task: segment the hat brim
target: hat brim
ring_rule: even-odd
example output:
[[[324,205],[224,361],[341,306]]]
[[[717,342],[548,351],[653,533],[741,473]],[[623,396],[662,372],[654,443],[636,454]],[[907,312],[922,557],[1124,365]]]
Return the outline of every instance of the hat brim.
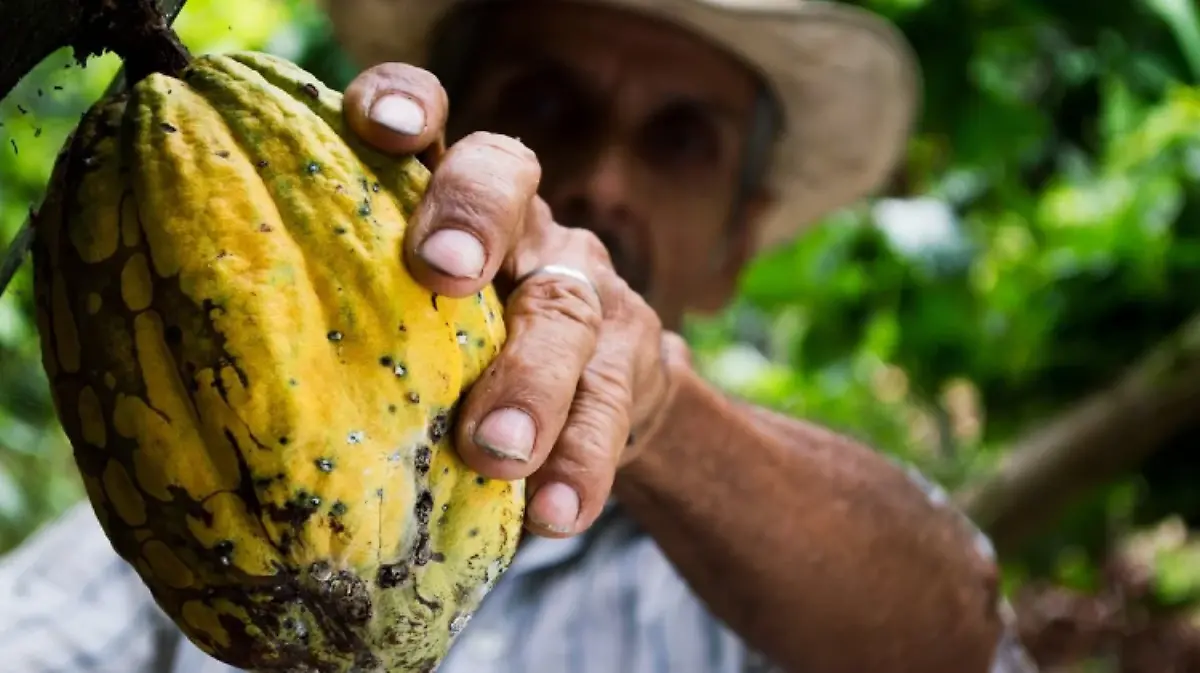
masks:
[[[665,19],[705,37],[748,64],[773,87],[783,109],[785,130],[766,178],[778,201],[760,228],[756,244],[759,250],[790,241],[803,226],[872,194],[885,182],[903,155],[918,109],[921,82],[915,56],[899,31],[875,14],[849,5],[807,0],[778,1],[686,0],[590,0]],[[468,0],[324,0],[337,39],[353,60],[364,66],[389,61],[423,65],[436,24],[452,9]]]

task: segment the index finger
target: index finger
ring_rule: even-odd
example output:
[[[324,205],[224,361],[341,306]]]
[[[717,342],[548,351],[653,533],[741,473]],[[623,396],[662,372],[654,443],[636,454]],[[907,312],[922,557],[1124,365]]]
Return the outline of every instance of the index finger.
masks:
[[[351,81],[344,93],[344,114],[350,128],[364,140],[381,151],[399,154],[416,154],[443,142],[444,130],[448,109],[447,95],[436,76],[426,70],[403,63],[383,63],[364,70]]]

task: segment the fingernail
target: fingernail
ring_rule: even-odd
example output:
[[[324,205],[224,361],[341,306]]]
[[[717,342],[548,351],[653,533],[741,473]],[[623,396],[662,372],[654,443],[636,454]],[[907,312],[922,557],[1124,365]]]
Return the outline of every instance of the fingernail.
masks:
[[[426,120],[424,110],[413,99],[397,94],[388,94],[376,100],[370,111],[370,118],[375,122],[398,133],[409,135],[418,135],[425,130]]]
[[[450,228],[436,231],[423,242],[419,254],[426,262],[440,271],[449,275],[462,278],[477,278],[481,275],[485,261],[485,252],[481,243],[474,235],[462,230]]]
[[[475,436],[475,442],[488,452],[500,458],[522,461],[528,461],[531,455],[535,439],[535,427],[532,418],[523,411],[515,409],[501,409],[492,412],[486,416],[477,429]]]
[[[555,482],[543,486],[535,494],[529,506],[529,518],[535,525],[556,533],[565,534],[573,532],[580,507],[580,500],[576,491],[566,484]]]

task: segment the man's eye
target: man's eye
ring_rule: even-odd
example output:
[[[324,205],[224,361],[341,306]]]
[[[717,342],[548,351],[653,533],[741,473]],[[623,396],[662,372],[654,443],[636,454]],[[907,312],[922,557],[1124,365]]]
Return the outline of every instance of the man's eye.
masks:
[[[570,124],[579,107],[578,99],[569,85],[553,74],[541,73],[533,73],[515,78],[500,91],[496,105],[497,121],[509,128],[532,129],[544,132],[559,130]]]
[[[676,106],[657,115],[645,129],[643,147],[648,160],[657,165],[665,166],[693,164],[704,162],[715,162],[720,156],[720,141],[718,133],[708,116],[690,106]]]

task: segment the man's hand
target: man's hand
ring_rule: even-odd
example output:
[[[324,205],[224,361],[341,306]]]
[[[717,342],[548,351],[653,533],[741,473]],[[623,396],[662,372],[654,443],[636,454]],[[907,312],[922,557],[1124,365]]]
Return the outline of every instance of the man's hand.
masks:
[[[528,524],[531,531],[550,537],[572,536],[591,525],[607,501],[617,468],[633,457],[633,448],[660,426],[674,388],[663,351],[681,352],[681,340],[663,332],[658,316],[615,272],[605,247],[592,232],[559,226],[537,192],[541,171],[536,156],[515,138],[478,132],[443,150],[447,95],[434,75],[412,66],[392,63],[376,66],[360,74],[345,91],[345,115],[356,133],[381,150],[396,153],[423,153],[433,172],[429,187],[406,236],[404,260],[413,276],[427,288],[445,296],[467,297],[493,281],[505,295],[509,339],[497,358],[470,391],[462,405],[456,431],[457,447],[464,461],[483,474],[500,479],[529,478]],[[552,270],[548,266],[568,267],[582,273],[590,282]]]

